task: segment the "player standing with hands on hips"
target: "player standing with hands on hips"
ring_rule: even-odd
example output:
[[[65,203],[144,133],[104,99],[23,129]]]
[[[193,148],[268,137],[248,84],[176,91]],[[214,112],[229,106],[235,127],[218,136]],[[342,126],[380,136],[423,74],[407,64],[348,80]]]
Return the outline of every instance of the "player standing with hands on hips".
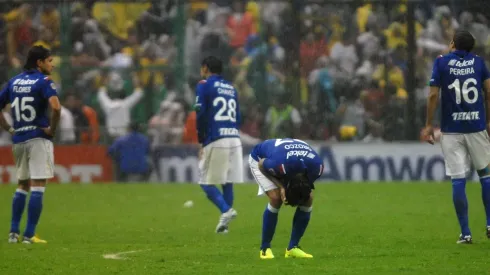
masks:
[[[29,51],[23,73],[16,76],[9,81],[7,85],[0,93],[0,109],[4,108],[7,104],[11,104],[11,109],[13,120],[13,126],[8,124],[0,111],[0,126],[12,134],[13,146],[13,153],[17,170],[18,186],[13,199],[11,227],[8,239],[9,243],[17,243],[20,239],[20,231],[19,226],[25,206],[27,194],[31,191],[28,207],[27,225],[24,232],[22,242],[27,244],[36,243],[46,243],[46,241],[39,238],[35,235],[37,225],[39,221],[43,204],[43,196],[47,180],[54,176],[54,157],[52,139],[56,131],[60,117],[61,107],[53,81],[48,77],[53,69],[51,54],[49,50],[41,46],[34,46]],[[48,107],[52,110],[50,120],[47,116]]]
[[[290,241],[285,253],[285,258],[314,258],[309,254],[304,252],[299,246],[299,242],[307,228],[311,215],[313,199],[311,192],[314,187],[314,183],[323,173],[324,166],[323,161],[318,155],[306,142],[295,139],[271,139],[256,145],[249,156],[249,163],[252,174],[259,186],[258,195],[267,194],[269,201],[263,215],[262,241],[260,252],[260,259],[274,259],[271,247],[271,243],[276,227],[278,219],[278,213],[283,203],[292,206],[297,206],[293,221],[292,231]]]
[[[222,212],[215,233],[228,233],[229,222],[237,216],[237,212],[233,208],[233,183],[243,182],[243,159],[242,146],[239,134],[240,112],[236,89],[228,82],[222,78],[223,65],[221,61],[215,57],[211,56],[203,60],[201,66],[201,75],[204,79],[198,83],[196,91],[196,102],[195,107],[196,111],[198,140],[202,147],[199,154],[199,166],[200,176],[199,183],[209,200]],[[215,186],[221,184],[223,193]]]
[[[458,244],[472,244],[472,237],[468,222],[468,204],[465,190],[466,178],[471,169],[472,162],[480,178],[482,190],[482,198],[486,213],[486,234],[490,239],[490,140],[487,131],[487,124],[490,119],[490,112],[485,107],[485,99],[488,107],[490,99],[490,74],[482,58],[471,53],[475,43],[474,37],[467,31],[457,31],[450,45],[451,53],[439,56],[434,63],[430,85],[430,93],[428,99],[426,128],[424,130],[425,137],[429,143],[434,144],[434,138],[432,122],[441,90],[441,145],[445,161],[446,174],[451,177],[453,193],[453,200],[461,231]]]

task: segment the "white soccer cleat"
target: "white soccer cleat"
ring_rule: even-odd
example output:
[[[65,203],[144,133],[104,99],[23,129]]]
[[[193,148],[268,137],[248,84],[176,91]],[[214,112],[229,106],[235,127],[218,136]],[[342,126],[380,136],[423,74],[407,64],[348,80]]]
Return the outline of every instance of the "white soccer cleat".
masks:
[[[19,234],[15,233],[9,233],[8,243],[17,243],[19,242],[19,238],[20,238]]]
[[[471,235],[467,235],[463,236],[461,233],[460,236],[457,242],[457,244],[472,244],[472,237]]]
[[[233,220],[237,215],[237,211],[232,208],[225,213],[223,213],[220,217],[219,222],[216,228],[216,233],[220,233],[224,234],[228,233],[228,226],[232,219]]]

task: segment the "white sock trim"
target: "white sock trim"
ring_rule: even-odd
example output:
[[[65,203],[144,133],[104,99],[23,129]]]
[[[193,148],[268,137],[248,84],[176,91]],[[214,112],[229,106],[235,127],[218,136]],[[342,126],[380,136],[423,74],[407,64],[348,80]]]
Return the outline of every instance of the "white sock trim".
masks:
[[[300,211],[307,212],[312,212],[312,206],[309,207],[305,206],[299,206]]]
[[[28,192],[22,189],[16,189],[16,193],[20,193],[26,195],[28,194]]]
[[[31,187],[31,191],[34,192],[39,192],[44,193],[45,191],[45,187]]]
[[[486,175],[482,177],[479,178],[482,179],[490,178],[490,175]]]
[[[279,209],[275,208],[269,203],[267,206],[267,208],[270,212],[274,213],[278,213],[279,211]]]

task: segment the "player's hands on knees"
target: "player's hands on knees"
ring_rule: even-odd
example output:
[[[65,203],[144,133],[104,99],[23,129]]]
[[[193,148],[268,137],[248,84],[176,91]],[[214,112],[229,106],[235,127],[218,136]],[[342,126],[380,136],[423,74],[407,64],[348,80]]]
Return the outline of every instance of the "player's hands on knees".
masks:
[[[45,128],[41,128],[46,135],[53,137],[55,136],[55,134],[51,128],[52,127],[49,127]]]
[[[423,131],[423,136],[424,140],[428,142],[428,143],[433,145],[435,141],[434,132],[434,130],[432,126],[426,126]]]

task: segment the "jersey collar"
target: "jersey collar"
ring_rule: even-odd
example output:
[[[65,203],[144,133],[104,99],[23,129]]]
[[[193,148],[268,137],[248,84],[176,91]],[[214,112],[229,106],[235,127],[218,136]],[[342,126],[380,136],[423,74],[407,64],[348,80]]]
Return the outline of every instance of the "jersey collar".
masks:
[[[469,54],[469,52],[462,50],[456,50],[451,53],[453,54],[461,58],[462,58]]]
[[[210,76],[209,75],[208,80],[212,80],[210,81],[218,79],[222,79],[222,76],[214,74]]]

